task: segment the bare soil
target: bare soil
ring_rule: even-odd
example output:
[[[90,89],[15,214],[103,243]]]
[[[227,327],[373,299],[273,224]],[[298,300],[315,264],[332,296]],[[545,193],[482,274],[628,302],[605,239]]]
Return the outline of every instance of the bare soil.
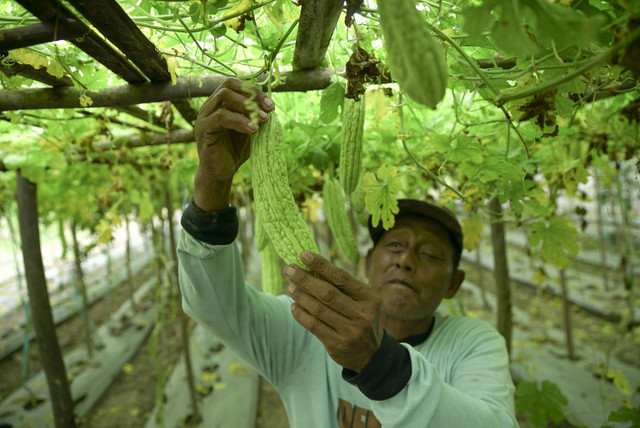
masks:
[[[2,382],[0,382],[0,401],[20,386],[22,379],[23,352],[21,348],[0,361],[0,373],[2,373]],[[56,333],[62,354],[65,354],[81,344],[86,336],[84,324],[82,318],[76,315],[56,326]],[[96,302],[90,307],[89,316],[92,322],[98,326],[106,322],[111,312],[115,312],[129,297],[128,288],[123,284],[112,290],[111,299],[111,308],[106,296]],[[27,377],[42,370],[40,354],[36,338],[29,346],[29,373]],[[151,270],[147,267],[134,278],[136,288],[147,281],[151,274]],[[16,322],[13,318],[7,322]]]

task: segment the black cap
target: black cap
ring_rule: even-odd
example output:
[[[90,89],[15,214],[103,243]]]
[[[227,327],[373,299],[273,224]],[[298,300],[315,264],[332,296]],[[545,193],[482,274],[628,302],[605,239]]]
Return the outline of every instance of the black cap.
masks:
[[[395,217],[397,219],[403,216],[411,215],[423,217],[430,219],[438,223],[445,228],[449,234],[456,251],[456,260],[459,260],[463,245],[463,235],[461,226],[453,212],[443,207],[430,202],[413,199],[398,199],[398,206],[399,210]],[[367,223],[370,235],[375,246],[385,231],[380,221],[377,227],[373,227],[370,215]]]

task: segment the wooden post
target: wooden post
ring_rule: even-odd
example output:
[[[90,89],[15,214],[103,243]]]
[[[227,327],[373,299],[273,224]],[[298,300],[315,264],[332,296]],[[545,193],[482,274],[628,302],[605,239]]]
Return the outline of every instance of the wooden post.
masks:
[[[138,312],[138,308],[136,303],[134,297],[133,276],[131,262],[132,264],[131,243],[130,222],[128,216],[125,216],[126,240],[126,258],[125,262],[126,270],[126,276],[127,288],[132,309],[136,313]]]
[[[510,284],[504,224],[502,220],[502,208],[497,198],[495,196],[490,202],[491,215],[492,219],[491,224],[491,233],[495,267],[494,272],[496,284],[497,308],[497,326],[498,330],[505,338],[509,355],[511,351],[512,321],[512,316]]]
[[[40,357],[47,381],[53,412],[54,420],[56,428],[64,428],[75,427],[74,406],[71,396],[66,370],[55,331],[42,259],[39,234],[36,185],[28,180],[18,170],[17,177],[17,201],[20,232],[29,299],[31,305],[33,326],[39,347]]]
[[[76,289],[80,294],[82,301],[82,307],[79,312],[84,322],[86,342],[89,359],[93,356],[94,345],[93,343],[91,322],[88,311],[89,311],[89,305],[86,290],[86,285],[84,279],[84,274],[81,263],[81,253],[77,236],[77,223],[72,220],[71,228],[73,245],[74,259],[74,270],[76,279],[75,283]]]
[[[567,351],[567,355],[570,361],[576,359],[574,348],[572,330],[571,311],[570,313],[571,305],[568,295],[568,290],[566,274],[566,270],[563,268],[559,270],[560,276],[560,282],[562,294],[562,298],[564,322],[566,339]]]
[[[597,217],[597,229],[599,244],[599,249],[601,266],[601,270],[604,282],[605,291],[610,292],[609,277],[609,271],[606,258],[606,242],[604,233],[603,218],[602,213],[603,199],[598,186],[597,180],[595,186],[596,188],[596,199],[597,205],[596,209]]]
[[[190,423],[199,423],[202,419],[198,407],[193,371],[189,341],[189,317],[180,309],[179,314],[181,326],[182,344],[185,359],[188,385],[192,409],[192,413],[189,419]],[[165,191],[165,206],[167,211],[170,245],[170,256],[172,265],[171,276],[173,284],[170,285],[179,289],[179,270],[177,252],[177,246],[174,229],[175,227],[173,220],[173,212],[169,184],[168,182]]]

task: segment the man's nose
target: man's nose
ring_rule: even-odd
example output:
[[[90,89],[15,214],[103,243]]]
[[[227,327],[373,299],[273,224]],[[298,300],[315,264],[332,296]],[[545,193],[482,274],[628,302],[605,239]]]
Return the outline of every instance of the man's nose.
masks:
[[[411,250],[410,249],[406,249],[397,255],[396,264],[398,268],[410,271],[414,270],[416,265],[414,264],[416,263]]]

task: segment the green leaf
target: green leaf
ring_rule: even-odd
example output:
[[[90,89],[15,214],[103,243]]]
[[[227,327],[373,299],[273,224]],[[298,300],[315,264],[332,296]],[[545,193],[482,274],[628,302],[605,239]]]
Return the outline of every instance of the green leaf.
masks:
[[[633,409],[625,408],[620,410],[616,412],[612,412],[608,417],[608,421],[617,422],[631,421],[632,423],[631,428],[636,428],[640,427],[640,407]]]
[[[567,118],[571,117],[573,113],[573,108],[574,104],[572,100],[558,93],[556,97],[555,103],[557,112],[559,116]]]
[[[227,26],[223,24],[220,25],[215,27],[210,30],[210,32],[214,37],[215,38],[223,37],[226,33],[227,29]]]
[[[342,84],[336,82],[330,85],[323,91],[320,106],[320,119],[323,123],[328,124],[334,121],[338,114],[339,109],[342,105],[344,100],[345,90]]]
[[[363,179],[363,189],[365,192],[365,201],[366,209],[372,217],[372,223],[375,228],[382,221],[383,228],[388,229],[392,227],[395,221],[394,214],[397,214],[399,209],[395,195],[401,190],[402,184],[396,167],[389,165],[382,165],[375,174],[370,172],[365,173]]]
[[[541,244],[541,248],[542,254],[545,260],[552,263],[558,268],[565,268],[569,266],[570,262],[567,253],[574,256],[578,253],[580,246],[574,239],[579,235],[578,231],[568,218],[564,217],[558,217],[547,221],[541,220],[533,224],[531,227],[532,234],[530,240],[531,245],[535,247]]]
[[[547,427],[548,419],[550,418],[557,422],[562,421],[565,417],[562,407],[568,403],[567,399],[562,393],[557,385],[550,381],[546,380],[542,382],[541,389],[536,381],[521,381],[517,386],[515,395],[516,399],[516,407],[519,412],[530,412],[530,421],[536,427]]]

